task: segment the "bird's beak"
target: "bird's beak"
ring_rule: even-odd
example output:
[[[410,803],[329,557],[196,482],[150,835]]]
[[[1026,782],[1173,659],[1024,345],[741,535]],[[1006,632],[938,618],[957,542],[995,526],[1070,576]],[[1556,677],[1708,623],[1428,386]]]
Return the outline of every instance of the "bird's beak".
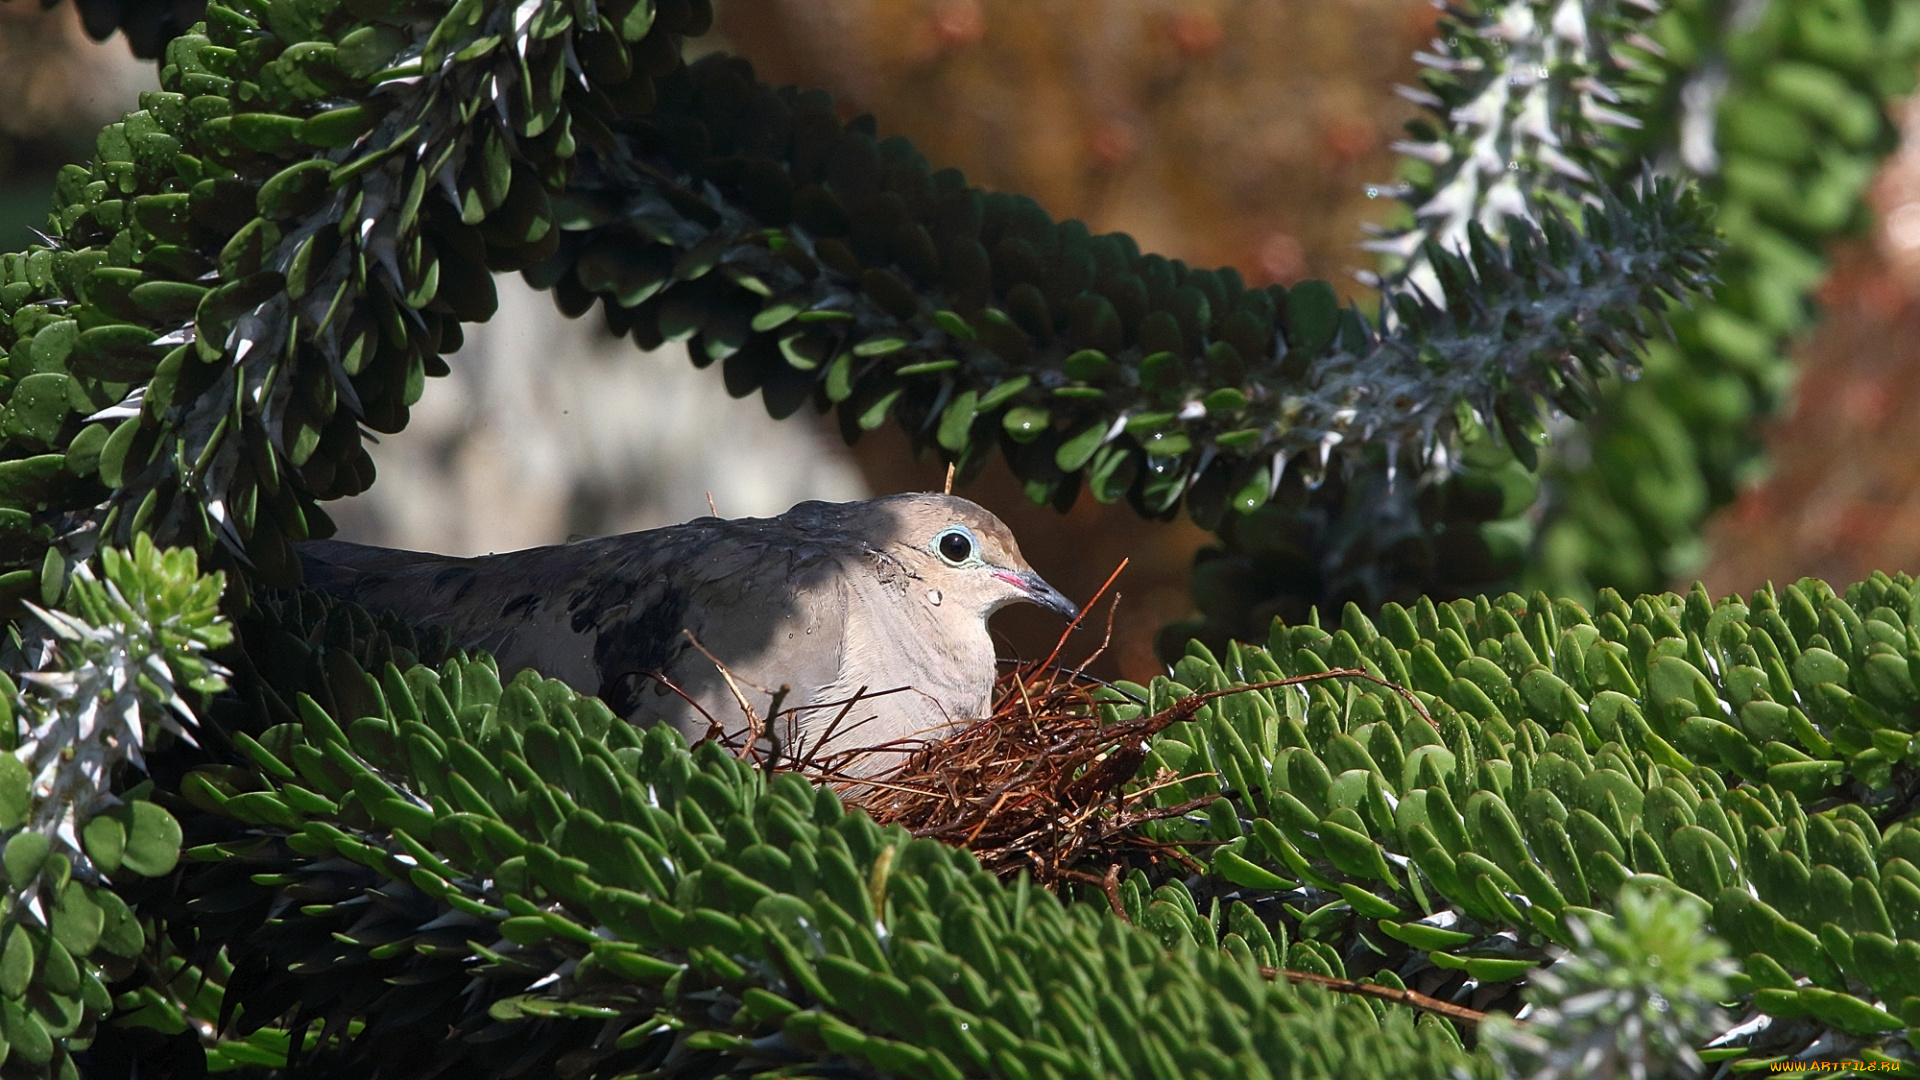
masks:
[[[1028,600],[1069,620],[1075,618],[1078,613],[1077,606],[1032,570],[1020,573],[1006,572],[996,572],[994,576],[1019,588]]]

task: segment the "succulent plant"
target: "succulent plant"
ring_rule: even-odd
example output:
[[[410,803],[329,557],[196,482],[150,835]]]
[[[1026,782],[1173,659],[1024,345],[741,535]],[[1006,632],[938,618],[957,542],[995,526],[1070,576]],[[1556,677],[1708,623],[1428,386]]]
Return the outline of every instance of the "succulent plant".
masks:
[[[1597,613],[1539,595],[1386,608],[1377,624],[1350,607],[1337,627],[1277,626],[1267,649],[1236,645],[1222,663],[1195,644],[1170,678],[1105,694],[1111,720],[1204,691],[1341,668],[1379,677],[1228,694],[1157,736],[1136,780],[1164,805],[1214,804],[1143,829],[1206,868],[1198,877],[1143,866],[1065,900],[981,873],[970,856],[871,822],[793,774],[768,774],[709,744],[689,752],[671,732],[630,730],[597,702],[525,672],[504,685],[486,657],[456,657],[403,671],[389,660],[408,641],[344,605],[275,600],[276,685],[324,688],[233,739],[234,752],[186,777],[188,870],[177,893],[143,901],[181,965],[219,972],[224,994],[249,1003],[237,1021],[215,1004],[216,1056],[305,1042],[316,1068],[348,1071],[380,1059],[400,1073],[543,1063],[610,1075],[645,1066],[696,1075],[834,1061],[912,1075],[1019,1075],[1019,1070],[1199,1074],[1247,1069],[1242,1030],[1263,1062],[1378,1053],[1382,1068],[1490,1071],[1493,1058],[1463,1056],[1440,1020],[1370,1003],[1259,983],[1261,968],[1367,980],[1478,1009],[1537,1004],[1525,1032],[1564,1048],[1596,1035],[1578,986],[1663,994],[1704,1061],[1743,1068],[1832,1052],[1868,1062],[1907,1059],[1920,992],[1905,954],[1920,947],[1920,833],[1904,819],[1915,795],[1914,582],[1880,576],[1837,595],[1812,581],[1739,599],[1603,596]],[[1636,949],[1674,960],[1662,976],[1618,962]],[[1720,1003],[1732,1014],[1711,1031],[1691,1030]],[[416,1038],[427,1021],[455,1033],[443,1043]],[[1110,1005],[1111,986],[1158,987]],[[1298,1025],[1262,1034],[1268,1008]],[[1713,959],[1719,949],[1740,962],[1729,978]]]
[[[1754,7],[1700,2],[1668,4],[1514,2],[1449,7],[1424,63],[1422,86],[1403,91],[1432,114],[1409,125],[1402,180],[1379,188],[1408,202],[1408,220],[1369,243],[1383,255],[1378,281],[1433,288],[1422,243],[1460,250],[1470,221],[1497,233],[1505,215],[1579,204],[1646,165],[1698,183],[1730,248],[1717,265],[1719,287],[1663,312],[1675,334],[1651,340],[1636,378],[1603,380],[1592,400],[1550,424],[1552,438],[1536,448],[1466,435],[1453,476],[1417,494],[1389,484],[1385,459],[1331,478],[1317,489],[1286,492],[1256,514],[1220,521],[1220,542],[1195,564],[1194,595],[1201,617],[1167,628],[1161,653],[1171,661],[1195,633],[1217,648],[1233,637],[1257,641],[1274,614],[1301,622],[1308,606],[1364,606],[1535,587],[1590,603],[1601,586],[1633,594],[1687,579],[1704,560],[1703,522],[1763,469],[1758,426],[1781,402],[1793,376],[1788,354],[1794,335],[1810,326],[1829,242],[1865,224],[1864,185],[1898,139],[1884,104],[1910,87],[1920,50],[1920,6],[1904,3],[1775,0]]]
[[[1112,705],[1120,717],[1188,693],[1336,669],[1361,669],[1389,684],[1337,680],[1226,697],[1162,736],[1141,775],[1195,776],[1155,793],[1168,806],[1224,795],[1203,818],[1155,826],[1166,843],[1221,843],[1202,892],[1279,918],[1289,939],[1318,946],[1327,974],[1396,980],[1417,991],[1478,1006],[1519,1004],[1514,980],[1582,946],[1576,922],[1602,919],[1621,888],[1654,889],[1711,909],[1710,925],[1744,967],[1729,983],[1735,1021],[1702,1055],[1743,1069],[1838,1048],[1854,1058],[1911,1059],[1908,1018],[1920,1019],[1920,987],[1906,958],[1920,947],[1920,836],[1909,817],[1920,785],[1910,746],[1920,721],[1913,579],[1878,575],[1838,595],[1816,580],[1715,602],[1701,590],[1624,600],[1604,589],[1595,612],[1540,594],[1385,607],[1376,623],[1349,606],[1337,626],[1275,626],[1267,648],[1234,645],[1218,660],[1196,642],[1165,684],[1121,687],[1146,703]],[[1243,918],[1238,932],[1257,957],[1267,939]]]
[[[689,339],[700,363],[718,362],[736,393],[760,389],[776,416],[809,402],[836,407],[850,436],[896,415],[915,438],[976,469],[999,443],[1035,498],[1069,502],[1084,479],[1096,495],[1167,515],[1184,499],[1202,522],[1265,503],[1293,469],[1311,479],[1356,448],[1419,471],[1447,453],[1461,409],[1477,410],[1507,438],[1523,438],[1546,401],[1572,409],[1607,369],[1630,364],[1649,327],[1641,315],[1702,282],[1710,243],[1701,210],[1684,191],[1655,181],[1606,195],[1576,224],[1555,214],[1444,262],[1447,310],[1404,294],[1390,330],[1339,309],[1326,285],[1247,290],[1231,271],[1197,271],[1048,217],[1027,199],[983,194],[862,121],[841,125],[828,98],[758,85],[744,62],[716,56],[683,68],[676,42],[711,19],[706,6],[640,4],[616,19],[553,7],[406,8],[370,25],[352,4],[274,11],[212,5],[206,28],[170,43],[160,92],[103,134],[95,163],[62,173],[53,246],[5,257],[0,303],[14,381],[6,429],[18,459],[0,464],[18,516],[9,575],[23,592],[50,548],[70,563],[96,536],[122,543],[138,531],[241,559],[261,581],[292,583],[287,542],[329,531],[318,501],[363,490],[373,477],[360,430],[395,431],[467,321],[488,317],[495,305],[488,270],[519,268],[572,314],[603,301],[610,324],[645,344]]]
[[[158,551],[143,535],[130,553],[109,548],[100,553],[101,577],[85,562],[76,568],[64,611],[33,608],[45,636],[12,643],[39,661],[19,674],[23,687],[0,675],[0,837],[6,890],[0,901],[0,1059],[12,1075],[75,1076],[74,1052],[88,1045],[114,1000],[107,986],[133,973],[147,946],[142,926],[114,885],[169,874],[179,858],[181,824],[154,798],[152,781],[127,785],[128,767],[145,768],[144,751],[169,737],[190,740],[196,714],[190,700],[224,689],[224,671],[206,655],[232,639],[217,609],[224,582],[220,575],[201,576],[192,550]]]
[[[1647,31],[1659,9],[1637,3],[1513,0],[1507,3],[1446,7],[1429,50],[1416,56],[1423,66],[1422,86],[1399,89],[1430,115],[1408,123],[1400,180],[1372,189],[1407,204],[1401,225],[1372,229],[1382,270],[1359,275],[1389,292],[1428,296],[1445,306],[1458,291],[1443,284],[1439,253],[1467,254],[1482,235],[1505,237],[1509,218],[1534,222],[1601,201],[1640,160],[1626,151],[1625,138],[1641,125],[1631,106],[1648,96]],[[1543,511],[1540,460],[1559,461],[1548,438],[1577,440],[1619,380],[1604,377],[1587,390],[1555,400],[1554,414],[1538,425],[1521,425],[1483,409],[1462,427],[1451,462],[1413,484],[1396,481],[1394,457],[1375,454],[1321,483],[1290,491],[1271,506],[1219,522],[1220,546],[1204,550],[1195,566],[1193,591],[1199,617],[1167,628],[1160,651],[1170,662],[1193,635],[1218,648],[1231,638],[1257,640],[1275,615],[1299,622],[1312,604],[1334,609],[1351,600],[1372,611],[1387,601],[1410,603],[1422,594],[1443,599],[1508,588],[1553,553],[1540,550],[1535,537]],[[1682,312],[1704,296],[1669,306]]]
[[[1758,425],[1781,406],[1794,377],[1789,351],[1818,315],[1813,293],[1826,276],[1828,250],[1837,238],[1860,233],[1871,219],[1864,197],[1868,182],[1899,140],[1886,103],[1911,90],[1920,53],[1920,6],[1902,3],[1777,0],[1755,10],[1690,1],[1672,4],[1648,31],[1654,48],[1630,111],[1642,125],[1625,136],[1622,160],[1656,160],[1667,173],[1695,178],[1727,243],[1713,297],[1673,313],[1674,341],[1651,343],[1642,379],[1609,387],[1604,405],[1543,471],[1547,491],[1535,562],[1524,578],[1557,593],[1589,598],[1602,585],[1631,594],[1688,578],[1705,558],[1700,532],[1707,515],[1733,498],[1764,469]]]
[[[1704,929],[1704,906],[1661,892],[1641,892],[1629,887],[1620,895],[1614,919],[1573,922],[1574,950],[1534,978],[1527,991],[1526,1026],[1496,1018],[1481,1031],[1507,1074],[1537,1080],[1579,1077],[1645,1078],[1700,1075],[1704,1067],[1694,1048],[1725,1024],[1716,1003],[1726,996],[1725,977],[1731,973],[1724,943]]]
[[[971,856],[848,813],[833,793],[618,721],[602,702],[448,649],[445,636],[296,591],[289,542],[329,531],[320,503],[373,482],[361,430],[396,431],[507,269],[646,345],[677,339],[776,414],[835,407],[850,438],[891,418],[971,471],[998,445],[1036,500],[1127,499],[1152,516],[1188,511],[1249,545],[1316,551],[1287,514],[1360,552],[1338,500],[1396,509],[1404,529],[1368,541],[1415,546],[1456,498],[1454,549],[1496,566],[1484,523],[1532,499],[1496,456],[1524,473],[1547,410],[1593,408],[1604,374],[1630,365],[1669,305],[1710,276],[1708,213],[1685,187],[1650,178],[1583,189],[1576,220],[1551,203],[1466,226],[1464,249],[1421,248],[1438,293],[1395,292],[1385,320],[1340,310],[1324,283],[1258,290],[1050,219],[1028,199],[982,193],[814,93],[765,87],[735,58],[680,63],[680,40],[711,22],[706,2],[240,1],[168,44],[162,86],[61,179],[49,245],[0,259],[5,447],[0,453],[0,587],[17,618],[37,599],[64,640],[15,710],[27,720],[4,854],[11,894],[0,950],[0,1073],[38,1077],[130,1062],[335,1072],[710,1076],[742,1070],[918,1076],[1492,1074],[1496,1063],[1436,1016],[1269,979],[1275,969],[1409,987],[1474,1008],[1515,1006],[1544,965],[1542,992],[1584,980],[1622,886],[1691,902],[1742,965],[1724,990],[1739,1020],[1700,1054],[1744,1068],[1835,1047],[1865,1059],[1912,1057],[1907,1021],[1920,1022],[1920,830],[1903,821],[1916,794],[1913,581],[1878,577],[1838,596],[1812,582],[1738,601],[1599,593],[1594,611],[1540,594],[1346,611],[1332,633],[1310,612],[1266,629],[1265,595],[1223,573],[1216,592],[1269,646],[1190,647],[1170,678],[1110,694],[1112,716],[1279,675],[1362,669],[1381,680],[1229,694],[1156,737],[1138,782],[1165,806],[1211,805],[1142,827],[1204,873],[1145,863],[1103,890],[1062,897],[982,873]],[[211,690],[226,632],[191,551],[236,572],[235,686],[189,726],[174,690]],[[1450,487],[1411,498],[1421,473],[1460,454],[1492,454]],[[131,753],[175,725],[153,785],[135,781]],[[89,704],[112,705],[115,741],[70,740]],[[1631,902],[1617,913],[1633,942],[1679,931]],[[82,693],[118,676],[134,697]],[[1559,1002],[1566,1037],[1591,1018]],[[36,805],[25,757],[50,780]]]
[[[1441,1077],[1466,1059],[1454,1034],[1400,1009],[1380,1017],[1363,1001],[1292,988],[1227,954],[1130,927],[1110,911],[983,874],[971,855],[873,823],[793,773],[764,774],[710,742],[690,752],[671,729],[630,729],[600,703],[526,671],[503,686],[489,658],[463,657],[374,677],[326,645],[335,696],[363,714],[344,726],[311,697],[298,697],[298,719],[237,740],[243,763],[199,768],[180,787],[196,810],[180,890],[143,908],[164,918],[183,957],[231,966],[217,1023],[232,1038],[317,1028],[302,1065],[322,1075],[379,1069],[402,1076],[452,1068],[464,1075],[515,1075],[531,1067],[583,1076],[716,1076],[740,1070],[860,1070],[902,1076],[1332,1075],[1355,1061],[1398,1075]]]

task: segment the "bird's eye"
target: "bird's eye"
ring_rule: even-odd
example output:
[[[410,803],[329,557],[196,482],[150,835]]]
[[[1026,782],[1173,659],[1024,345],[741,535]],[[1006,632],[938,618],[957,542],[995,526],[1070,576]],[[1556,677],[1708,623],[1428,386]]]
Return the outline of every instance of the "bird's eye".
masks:
[[[966,562],[974,553],[974,544],[970,535],[963,530],[956,529],[945,532],[938,538],[937,545],[939,554],[948,562],[956,565]]]

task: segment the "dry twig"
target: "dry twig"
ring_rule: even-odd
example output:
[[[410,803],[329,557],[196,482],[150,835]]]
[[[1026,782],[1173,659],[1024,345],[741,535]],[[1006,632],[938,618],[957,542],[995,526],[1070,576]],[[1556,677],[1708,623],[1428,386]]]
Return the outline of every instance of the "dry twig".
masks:
[[[1262,966],[1259,973],[1266,979],[1286,978],[1290,983],[1314,985],[1337,992],[1366,996],[1430,1012],[1464,1023],[1477,1025],[1487,1019],[1490,1014],[1459,1006],[1425,994],[1378,984],[1339,978],[1312,973]]]

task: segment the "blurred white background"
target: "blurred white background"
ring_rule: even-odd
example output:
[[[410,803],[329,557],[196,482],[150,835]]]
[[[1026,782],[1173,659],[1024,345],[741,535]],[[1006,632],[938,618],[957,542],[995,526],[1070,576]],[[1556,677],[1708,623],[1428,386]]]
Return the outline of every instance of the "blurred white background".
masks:
[[[783,424],[768,417],[758,398],[731,399],[714,371],[695,369],[677,344],[649,353],[608,334],[597,311],[571,321],[513,273],[496,277],[500,309],[490,322],[468,327],[464,347],[446,358],[452,374],[430,382],[406,429],[371,446],[379,481],[365,494],[328,505],[343,539],[458,555],[482,554],[677,523],[708,513],[708,493],[723,517],[768,516],[806,499],[845,500],[867,497],[867,487],[845,446],[807,413]]]

